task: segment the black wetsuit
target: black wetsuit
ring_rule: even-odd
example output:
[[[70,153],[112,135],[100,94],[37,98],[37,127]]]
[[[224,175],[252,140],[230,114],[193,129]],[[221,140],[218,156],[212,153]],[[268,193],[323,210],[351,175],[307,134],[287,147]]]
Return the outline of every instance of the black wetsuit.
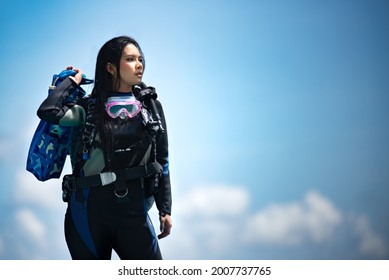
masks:
[[[129,180],[119,180],[107,185],[96,187],[83,187],[71,193],[65,218],[65,237],[72,259],[110,259],[113,248],[121,259],[158,259],[162,258],[154,228],[147,213],[154,199],[161,215],[171,214],[171,195],[169,173],[168,148],[166,124],[161,104],[155,101],[166,133],[157,134],[155,140],[156,156],[155,160],[162,166],[163,172],[159,175],[155,192],[151,186],[155,185],[155,176],[137,178]],[[110,134],[112,149],[109,156],[99,148],[95,148],[95,153],[91,153],[90,164],[85,163],[84,167],[79,170],[73,171],[78,176],[88,176],[106,172],[121,170],[149,163],[153,158],[152,143],[150,134],[143,122],[142,116],[139,114],[131,119],[112,119],[107,122]],[[77,85],[67,77],[42,104],[38,110],[38,117],[55,124],[84,125],[87,108],[84,98],[76,104],[66,104],[66,99],[74,90]],[[110,164],[107,163],[108,156]]]

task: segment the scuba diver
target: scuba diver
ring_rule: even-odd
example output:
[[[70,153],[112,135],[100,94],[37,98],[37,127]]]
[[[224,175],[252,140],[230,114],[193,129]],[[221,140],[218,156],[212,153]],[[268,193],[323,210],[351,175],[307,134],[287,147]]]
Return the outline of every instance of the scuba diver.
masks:
[[[69,154],[72,162],[72,174],[64,175],[62,185],[63,199],[68,205],[65,217],[65,238],[72,259],[111,259],[113,249],[121,259],[163,259],[157,240],[169,235],[172,227],[171,212],[172,199],[169,172],[168,143],[166,123],[161,103],[156,99],[157,95],[153,87],[147,87],[142,81],[145,65],[144,56],[139,45],[132,37],[120,36],[110,40],[101,47],[97,57],[94,86],[91,95],[69,102],[68,98],[82,82],[83,76],[81,69],[67,68],[76,72],[74,76],[69,76],[58,85],[40,106],[37,113],[40,118],[50,123],[79,128],[73,130]],[[161,233],[157,236],[147,212],[154,203],[158,207]]]

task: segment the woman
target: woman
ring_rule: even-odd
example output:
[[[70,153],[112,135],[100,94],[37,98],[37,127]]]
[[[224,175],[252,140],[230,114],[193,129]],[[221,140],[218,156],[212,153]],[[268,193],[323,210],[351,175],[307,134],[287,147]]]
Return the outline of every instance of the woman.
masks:
[[[134,39],[126,36],[120,36],[112,39],[103,45],[98,54],[97,58],[94,87],[91,95],[76,102],[66,102],[68,98],[80,84],[83,78],[81,70],[75,69],[76,75],[67,78],[51,93],[38,110],[38,117],[54,124],[81,127],[73,137],[71,153],[73,171],[71,175],[65,175],[63,184],[64,200],[69,202],[65,218],[65,237],[72,259],[110,259],[113,248],[121,259],[162,259],[156,236],[147,212],[155,200],[160,216],[160,226],[161,232],[158,239],[166,237],[170,232],[172,226],[171,213],[171,195],[168,162],[168,144],[165,120],[161,104],[156,99],[154,88],[147,88],[141,83],[145,65],[144,57],[140,47]]]

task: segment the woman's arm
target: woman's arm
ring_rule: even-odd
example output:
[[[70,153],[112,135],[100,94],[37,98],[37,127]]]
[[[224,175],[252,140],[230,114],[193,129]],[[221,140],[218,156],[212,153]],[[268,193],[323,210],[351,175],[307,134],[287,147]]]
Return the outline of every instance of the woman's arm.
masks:
[[[156,100],[156,106],[161,118],[162,125],[165,131],[157,136],[157,161],[162,165],[163,169],[163,173],[160,179],[158,189],[156,195],[156,202],[160,215],[160,230],[161,232],[158,236],[159,239],[164,238],[170,234],[172,226],[171,211],[172,205],[171,186],[170,181],[169,162],[168,143],[168,139],[166,122],[162,106],[160,102]]]
[[[80,106],[75,104],[75,102],[67,102],[66,99],[77,89],[78,85],[76,80],[68,77],[54,89],[52,93],[46,98],[38,109],[37,114],[41,119],[53,124],[59,124],[69,126],[76,126],[84,123],[85,119],[85,113],[84,109]]]
[[[159,113],[161,117],[162,124],[165,130],[164,133],[159,133],[156,140],[157,142],[157,161],[162,165],[163,169],[163,173],[160,179],[158,189],[156,195],[156,204],[161,216],[167,215],[171,215],[172,200],[171,191],[170,179],[169,164],[168,139],[166,122],[161,103],[156,99],[156,105]]]

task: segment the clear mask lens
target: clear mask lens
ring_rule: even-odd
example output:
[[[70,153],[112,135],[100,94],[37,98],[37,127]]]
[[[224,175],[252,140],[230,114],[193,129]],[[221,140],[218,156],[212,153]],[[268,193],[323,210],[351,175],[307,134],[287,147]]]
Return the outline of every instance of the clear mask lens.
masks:
[[[134,97],[125,99],[121,97],[112,97],[107,100],[106,104],[106,111],[110,117],[114,118],[121,117],[119,118],[124,119],[127,117],[132,118],[136,116],[140,111],[141,110],[141,106],[140,102],[135,99]]]

